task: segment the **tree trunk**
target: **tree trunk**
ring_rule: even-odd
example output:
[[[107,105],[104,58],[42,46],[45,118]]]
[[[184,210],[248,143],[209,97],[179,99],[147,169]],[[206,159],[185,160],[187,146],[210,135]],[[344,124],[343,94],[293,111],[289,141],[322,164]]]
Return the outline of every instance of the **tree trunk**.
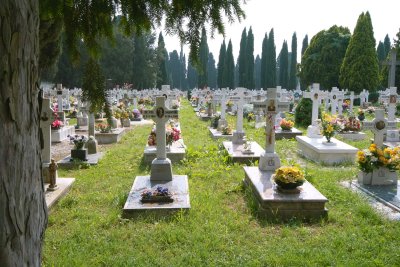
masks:
[[[0,266],[39,266],[41,262],[41,251],[45,228],[47,223],[47,210],[44,197],[44,190],[41,169],[41,154],[39,134],[38,70],[39,48],[39,4],[37,0],[1,0],[0,9],[0,129]]]

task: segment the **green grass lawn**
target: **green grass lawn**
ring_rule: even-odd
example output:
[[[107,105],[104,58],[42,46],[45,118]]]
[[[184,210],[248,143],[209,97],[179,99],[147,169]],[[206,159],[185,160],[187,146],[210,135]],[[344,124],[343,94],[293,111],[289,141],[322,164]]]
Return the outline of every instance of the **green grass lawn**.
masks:
[[[325,266],[329,265],[348,266],[400,266],[400,223],[387,220],[374,211],[362,197],[340,186],[338,182],[354,178],[358,171],[356,165],[341,167],[325,167],[298,157],[296,153],[296,141],[277,141],[276,148],[284,165],[293,159],[306,169],[308,180],[330,200],[327,206],[329,214],[327,219],[309,224],[294,220],[288,223],[267,221],[257,217],[252,195],[241,186],[244,173],[241,165],[229,163],[225,152],[221,151],[221,143],[211,140],[207,128],[209,123],[198,120],[187,101],[183,101],[183,105],[180,111],[180,120],[184,141],[187,146],[187,156],[183,162],[173,165],[174,174],[188,175],[191,207],[187,213],[180,212],[162,218],[147,214],[131,220],[121,218],[123,206],[136,175],[149,174],[149,167],[142,162],[143,152],[151,126],[137,127],[124,136],[121,142],[110,148],[97,166],[86,169],[59,171],[59,177],[75,177],[76,181],[71,191],[51,211],[45,238],[43,257],[43,266]],[[255,129],[245,122],[246,134],[264,147],[265,137],[262,128]],[[367,148],[369,141],[357,142],[346,142],[359,148]],[[227,119],[234,125],[234,116]]]

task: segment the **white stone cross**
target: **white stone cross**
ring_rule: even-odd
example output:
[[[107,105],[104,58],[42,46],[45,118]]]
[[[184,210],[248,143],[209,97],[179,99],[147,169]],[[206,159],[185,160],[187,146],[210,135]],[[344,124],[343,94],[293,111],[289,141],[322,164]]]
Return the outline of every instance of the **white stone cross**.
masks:
[[[241,88],[237,88],[237,92],[235,96],[230,97],[231,100],[236,101],[237,101],[237,117],[236,132],[240,134],[244,134],[243,127],[243,106],[246,95],[246,90],[247,89],[239,87]],[[252,98],[250,97],[249,97],[250,99]]]
[[[311,92],[306,92],[302,95],[306,98],[310,98],[312,101],[312,124],[308,129],[307,136],[311,138],[320,137],[319,132],[319,128],[317,123],[318,115],[318,108],[321,100],[325,98],[327,94],[328,93],[319,90],[319,84],[313,84]]]
[[[396,48],[392,48],[390,51],[390,60],[387,62],[382,63],[385,65],[389,65],[390,66],[390,70],[388,74],[388,86],[389,88],[395,86],[395,76],[396,66],[400,65],[400,61],[397,61],[396,57],[397,51],[396,53]]]
[[[343,102],[343,92],[340,91],[337,87],[333,87],[330,94],[331,106],[331,111],[332,115],[336,115],[337,111],[337,107],[339,110],[339,115],[341,115],[342,111],[342,107],[340,107],[340,98]]]
[[[375,112],[375,118],[373,121],[369,122],[363,122],[363,129],[366,130],[371,130],[374,134],[374,143],[380,148],[383,144],[384,135],[388,129],[396,129],[396,122],[389,122],[385,119],[384,114],[384,110],[380,109],[376,109]]]
[[[50,99],[44,98],[42,102],[42,108],[40,116],[40,127],[43,135],[43,139],[44,143],[42,151],[42,162],[45,163],[50,163],[51,157],[51,124],[53,120],[53,109],[51,108]]]
[[[57,90],[56,93],[57,91],[57,96],[58,110],[56,111],[61,112],[63,111],[63,97],[62,84],[57,84],[56,86]]]

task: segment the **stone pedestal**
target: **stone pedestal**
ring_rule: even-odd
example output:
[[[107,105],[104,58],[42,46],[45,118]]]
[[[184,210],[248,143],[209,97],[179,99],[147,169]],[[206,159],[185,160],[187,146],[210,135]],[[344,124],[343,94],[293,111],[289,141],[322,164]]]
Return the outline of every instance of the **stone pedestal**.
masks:
[[[217,139],[222,138],[229,140],[232,140],[233,135],[232,134],[230,135],[224,135],[219,131],[217,129],[209,128],[210,134],[213,139]]]
[[[374,169],[371,176],[370,183],[372,185],[397,185],[398,178],[397,176],[397,172],[395,171],[391,171],[387,168],[381,167],[377,169]],[[362,180],[363,184],[367,184],[369,183],[366,183],[366,179]]]
[[[367,136],[365,133],[361,132],[355,132],[353,133],[338,133],[338,136],[340,136],[347,140],[356,141],[364,140],[368,137]]]
[[[167,153],[167,158],[169,158],[172,162],[176,162],[180,161],[184,159],[186,153],[186,149],[183,142],[183,139],[180,139],[179,141],[173,142],[169,149],[165,152]],[[148,144],[145,148],[144,153],[144,161],[147,163],[151,163],[156,157],[157,151],[157,147],[155,146],[148,146]]]
[[[165,159],[157,159],[157,158],[152,161],[151,168],[151,175],[150,177],[151,181],[171,181],[173,177],[172,172],[171,160],[167,158]]]
[[[218,121],[218,125],[217,127],[218,131],[221,131],[222,127],[227,125],[228,124],[226,120],[227,119],[219,119]]]
[[[399,130],[387,130],[386,137],[386,141],[389,142],[398,142],[400,141]]]
[[[245,142],[244,138],[245,134],[244,132],[240,132],[235,130],[234,132],[233,130],[232,143],[236,145],[244,144]]]
[[[258,211],[261,216],[273,219],[277,219],[286,221],[294,218],[306,220],[319,219],[327,216],[328,211],[325,207],[325,203],[328,201],[326,197],[321,194],[314,186],[307,181],[301,186],[299,188],[301,193],[295,194],[288,194],[282,193],[277,190],[276,185],[272,180],[271,177],[274,173],[273,171],[262,171],[257,167],[244,167],[245,175],[244,184],[252,190],[258,203]]]
[[[64,126],[57,130],[51,130],[51,142],[61,142],[67,139],[69,134],[71,136],[75,135],[75,127],[73,126]]]
[[[79,125],[79,127],[86,126],[88,125],[88,117],[87,115],[83,115],[81,116],[77,116],[77,125]]]
[[[277,153],[276,152],[272,153],[269,153],[263,152],[260,157],[259,164],[259,166],[260,170],[265,171],[274,171],[281,166],[280,159]]]
[[[307,131],[307,137],[312,138],[322,138],[323,136],[321,135],[319,126],[315,126],[312,125],[308,126]]]
[[[45,182],[44,188],[46,193],[45,194],[45,199],[48,210],[49,209],[56,204],[59,200],[61,198],[68,193],[68,192],[71,188],[73,183],[75,182],[75,178],[58,178],[57,181],[57,190],[53,191],[51,191],[47,190],[50,184],[46,183]]]
[[[118,127],[118,121],[113,115],[111,118],[111,125],[110,125],[112,129],[114,129]]]
[[[256,142],[251,142],[252,153],[245,153],[244,144],[233,144],[233,142],[228,141],[224,141],[223,144],[225,149],[228,153],[230,158],[233,162],[247,163],[252,162],[259,160],[261,155],[264,151],[264,149]]]
[[[296,140],[298,141],[298,153],[313,161],[321,163],[328,165],[335,165],[343,163],[354,163],[358,149],[334,138],[330,139],[335,145],[332,146],[323,144],[324,140],[326,143],[326,138],[310,138],[306,136],[296,136]]]
[[[137,176],[133,184],[123,209],[123,217],[131,217],[138,213],[149,212],[154,212],[163,215],[163,212],[179,211],[183,209],[189,209],[190,205],[188,181],[188,177],[185,175],[173,175],[172,181],[151,181],[149,176]],[[154,190],[159,186],[169,189],[173,196],[172,197],[174,201],[171,203],[143,203],[140,201],[141,197],[141,193],[145,190]]]
[[[276,140],[287,139],[292,139],[296,137],[297,136],[301,136],[303,132],[295,128],[293,128],[290,130],[289,131],[283,130],[280,128],[279,128],[275,130],[275,138]]]
[[[98,152],[97,141],[92,135],[90,138],[89,136],[89,139],[86,144],[86,149],[87,147],[88,154],[96,154]]]
[[[115,143],[119,142],[122,137],[125,133],[125,129],[123,128],[116,128],[110,133],[104,133],[96,132],[95,135],[95,139],[97,140],[98,144],[108,144]]]

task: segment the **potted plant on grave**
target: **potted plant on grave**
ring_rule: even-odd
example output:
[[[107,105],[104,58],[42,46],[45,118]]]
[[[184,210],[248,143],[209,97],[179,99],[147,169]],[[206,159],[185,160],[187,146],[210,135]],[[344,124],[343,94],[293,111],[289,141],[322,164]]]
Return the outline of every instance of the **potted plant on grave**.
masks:
[[[54,118],[53,122],[51,124],[51,129],[54,130],[58,130],[62,127],[64,126],[62,121],[60,120],[59,119],[58,115],[59,114],[55,113],[53,114]]]
[[[255,114],[253,112],[249,112],[247,115],[247,121],[250,122],[255,120]]]
[[[222,135],[232,135],[233,130],[231,126],[230,125],[226,125],[221,128]]]
[[[359,108],[357,114],[358,114],[358,118],[360,121],[364,121],[365,117],[365,114],[363,109]]]
[[[280,126],[283,132],[284,131],[291,131],[294,125],[294,122],[290,120],[288,120],[284,118],[280,122]]]
[[[379,169],[385,169],[389,170],[389,174],[394,176],[396,181],[397,177],[396,170],[400,170],[400,147],[390,148],[378,148],[376,144],[371,144],[368,149],[362,150],[357,152],[357,163],[360,170],[358,177],[360,182],[366,184],[370,184],[372,179],[373,173],[379,171]]]
[[[293,166],[282,166],[276,170],[273,176],[273,180],[276,184],[279,191],[286,193],[297,193],[300,191],[296,188],[300,186],[305,182],[305,177],[303,171],[298,168],[299,167]]]
[[[130,120],[135,121],[141,121],[142,118],[141,113],[138,109],[133,109],[133,110],[130,114]]]
[[[218,122],[221,117],[219,114],[211,118],[211,128],[216,129],[217,129],[218,125]]]
[[[148,142],[147,142],[149,146],[156,146],[156,132],[154,127],[151,131],[150,135],[148,137]]]
[[[343,132],[345,132],[356,133],[361,131],[361,123],[359,119],[358,119],[354,116],[349,116],[347,120],[344,121],[344,125],[342,133]]]
[[[181,140],[181,133],[179,129],[175,127],[168,126],[166,130],[166,145],[169,150],[173,142],[178,141],[180,138]]]
[[[321,119],[322,134],[327,140],[327,142],[323,142],[323,144],[328,145],[335,145],[333,144],[335,143],[331,142],[331,138],[334,136],[336,132],[340,130],[340,127],[337,121],[336,117],[328,115],[329,114],[324,113]]]
[[[68,135],[68,136],[70,139],[70,141],[74,143],[74,149],[71,150],[71,160],[76,159],[83,160],[81,161],[86,161],[88,153],[86,148],[84,148],[84,147],[88,140],[85,136],[81,135],[83,136],[76,135],[72,136]]]
[[[122,102],[120,105],[118,105],[114,112],[114,115],[116,119],[120,119],[121,125],[123,127],[129,127],[130,125],[129,114],[127,110],[126,111],[125,106]]]
[[[155,190],[151,191],[152,190],[144,190],[141,194],[141,202],[144,203],[169,203],[173,202],[172,194],[169,192],[168,188],[163,188],[165,187],[158,186]]]
[[[227,112],[231,112],[232,110],[233,105],[233,101],[229,100],[228,100],[226,104],[227,108]]]
[[[112,131],[112,129],[110,125],[109,124],[105,124],[99,123],[101,124],[97,124],[95,128],[95,129],[101,133],[111,133]]]

